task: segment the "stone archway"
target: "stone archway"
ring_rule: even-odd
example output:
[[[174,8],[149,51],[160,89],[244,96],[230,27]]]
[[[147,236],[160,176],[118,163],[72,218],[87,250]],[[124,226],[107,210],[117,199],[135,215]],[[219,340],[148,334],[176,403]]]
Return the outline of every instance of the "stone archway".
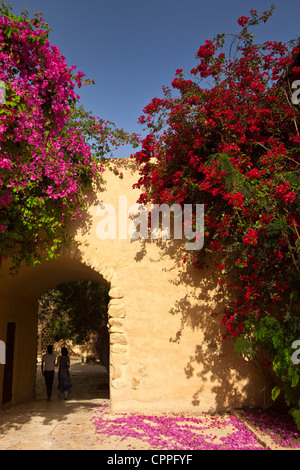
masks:
[[[59,259],[44,262],[36,268],[23,266],[17,276],[8,275],[8,264],[5,277],[5,262],[2,268],[2,275],[0,293],[1,314],[0,319],[0,333],[4,338],[6,326],[12,319],[16,326],[16,342],[13,368],[12,393],[11,403],[15,404],[33,398],[35,361],[37,346],[36,336],[37,332],[37,319],[38,299],[43,293],[61,283],[76,280],[93,280],[107,285],[109,289],[108,319],[109,347],[110,356],[109,358],[110,396],[113,401],[113,390],[123,386],[122,381],[123,370],[128,362],[128,342],[125,323],[126,317],[125,296],[116,274],[112,269],[108,269],[99,259],[84,258],[75,243],[71,248],[63,250]],[[2,398],[4,371],[4,367],[0,367],[0,402],[2,405]],[[27,360],[24,360],[23,352],[28,354]]]
[[[31,398],[36,369],[36,351],[38,298],[46,291],[58,284],[74,280],[92,280],[106,283],[109,288],[108,324],[110,343],[110,389],[111,411],[127,412],[132,411],[187,411],[192,412],[224,409],[246,405],[260,405],[263,401],[265,388],[262,375],[252,366],[236,356],[231,341],[223,343],[220,325],[216,320],[212,320],[211,312],[219,312],[224,301],[219,289],[218,277],[213,263],[199,273],[190,269],[182,260],[184,245],[180,240],[130,240],[120,223],[131,224],[131,213],[123,209],[125,199],[127,208],[133,207],[140,193],[132,187],[136,181],[138,170],[129,159],[114,160],[118,169],[125,177],[120,179],[108,169],[104,174],[105,188],[95,188],[87,197],[89,205],[81,220],[72,222],[69,228],[74,240],[70,248],[62,250],[58,259],[44,262],[36,267],[23,267],[17,277],[9,276],[5,262],[0,269],[0,341],[5,339],[8,322],[16,323],[15,363],[14,370],[13,397],[14,403]],[[115,208],[114,215],[117,236],[113,239],[99,236],[98,228],[102,216],[102,206],[106,205]],[[2,393],[3,367],[0,363],[0,393]]]
[[[105,266],[99,258],[82,258],[80,251],[71,249],[63,253],[74,259],[88,267],[102,276],[104,280],[110,287],[109,294],[110,300],[108,306],[108,318],[109,346],[110,356],[109,360],[110,374],[110,396],[112,396],[112,389],[119,388],[123,386],[122,376],[124,367],[128,364],[128,340],[125,327],[126,315],[126,308],[124,291],[120,285],[117,275],[112,269]]]

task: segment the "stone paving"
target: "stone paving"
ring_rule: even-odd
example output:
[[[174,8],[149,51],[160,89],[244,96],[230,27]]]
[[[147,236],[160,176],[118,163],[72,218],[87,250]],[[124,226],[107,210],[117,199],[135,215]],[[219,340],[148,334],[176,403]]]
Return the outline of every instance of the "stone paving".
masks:
[[[98,442],[91,420],[95,409],[105,402],[109,403],[107,380],[106,372],[104,367],[96,364],[84,364],[72,362],[70,371],[74,389],[68,400],[59,399],[57,393],[57,370],[54,381],[52,401],[47,401],[44,380],[41,374],[39,364],[37,369],[36,400],[24,404],[13,406],[0,410],[0,450],[33,450],[88,449],[97,444],[98,448],[105,449],[105,440],[102,436],[102,442]]]
[[[70,370],[74,391],[68,400],[59,399],[56,393],[57,387],[57,372],[55,377],[53,389],[53,396],[51,401],[46,401],[45,384],[38,365],[37,372],[36,399],[27,403],[0,409],[0,450],[113,450],[117,451],[126,450],[151,450],[150,444],[144,441],[133,438],[121,439],[120,437],[96,433],[96,429],[92,422],[94,416],[101,405],[109,405],[109,400],[107,380],[107,375],[104,367],[97,364],[82,364],[73,361]],[[271,443],[263,442],[256,436],[260,443],[268,448],[272,448]],[[231,431],[224,428],[219,432],[224,436]],[[113,415],[108,415],[106,419],[114,419]]]

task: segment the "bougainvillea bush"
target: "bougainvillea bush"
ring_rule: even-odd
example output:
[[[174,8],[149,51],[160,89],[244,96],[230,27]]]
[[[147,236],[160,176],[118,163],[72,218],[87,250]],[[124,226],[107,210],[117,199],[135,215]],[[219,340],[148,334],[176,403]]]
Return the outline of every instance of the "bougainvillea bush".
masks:
[[[23,11],[21,16],[13,15],[11,8],[2,3],[0,10],[0,80],[1,86],[0,129],[0,255],[13,257],[14,267],[18,267],[22,259],[31,264],[37,262],[43,257],[54,257],[59,247],[70,240],[65,226],[69,220],[79,217],[84,204],[84,192],[94,182],[101,181],[105,155],[114,148],[128,142],[135,146],[138,141],[138,136],[129,134],[116,128],[112,123],[94,117],[79,106],[79,96],[75,91],[90,82],[81,71],[75,73],[76,66],[67,66],[66,60],[57,47],[49,43],[49,27],[39,12],[30,20],[27,11]]]
[[[299,74],[297,40],[284,44],[274,41],[256,45],[252,27],[267,22],[273,11],[273,7],[259,16],[255,10],[238,19],[241,33],[234,35],[221,34],[201,45],[197,53],[197,64],[188,75],[178,68],[171,88],[165,87],[163,97],[153,99],[145,108],[139,122],[147,125],[148,132],[142,143],[142,149],[133,156],[140,167],[140,177],[136,187],[141,188],[140,203],[150,202],[158,204],[189,203],[205,205],[205,246],[198,252],[189,251],[183,261],[201,269],[209,256],[216,260],[221,258],[222,262],[216,262],[216,270],[219,274],[219,284],[227,301],[221,320],[226,335],[235,337],[237,351],[250,359],[262,357],[263,364],[277,374],[280,386],[273,389],[273,399],[283,390],[286,402],[294,408],[294,414],[300,429],[300,396],[299,367],[292,359],[292,343],[300,338],[299,282],[300,278],[299,250],[300,246],[299,226],[300,152],[300,134],[299,107],[292,101],[292,85]]]

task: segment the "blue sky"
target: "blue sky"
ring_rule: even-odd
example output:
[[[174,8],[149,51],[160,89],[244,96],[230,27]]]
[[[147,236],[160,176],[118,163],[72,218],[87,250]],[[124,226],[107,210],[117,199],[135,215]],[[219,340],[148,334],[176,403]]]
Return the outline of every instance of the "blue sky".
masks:
[[[257,0],[148,0],[50,0],[8,0],[15,13],[19,14],[23,8],[28,8],[31,17],[37,11],[41,11],[52,30],[49,41],[58,47],[67,60],[68,65],[74,65],[97,83],[80,89],[81,101],[86,110],[91,110],[95,115],[111,121],[121,128],[144,135],[142,127],[136,123],[145,106],[156,96],[162,96],[162,85],[169,86],[178,67],[187,72],[196,64],[195,54],[204,40],[213,38],[218,33],[237,33],[240,29],[236,19],[242,15],[248,16],[249,9],[256,9],[259,14],[270,8],[271,4],[275,4],[275,11],[267,24],[257,28],[255,35],[258,41],[273,40],[286,41],[300,36],[300,0],[277,0],[273,1]],[[122,147],[114,156],[125,157],[130,156],[131,148]]]

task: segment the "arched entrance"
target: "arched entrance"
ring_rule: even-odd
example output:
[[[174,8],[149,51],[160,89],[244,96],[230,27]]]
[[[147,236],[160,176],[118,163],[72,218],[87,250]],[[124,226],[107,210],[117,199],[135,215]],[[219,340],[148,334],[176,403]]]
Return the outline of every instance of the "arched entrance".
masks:
[[[43,262],[38,267],[22,267],[18,275],[4,275],[1,280],[0,296],[1,300],[0,334],[4,339],[8,332],[12,337],[9,342],[10,346],[7,351],[6,364],[0,368],[0,405],[10,402],[14,404],[22,402],[34,397],[36,367],[37,339],[37,322],[38,300],[45,292],[59,284],[72,281],[91,281],[106,285],[109,289],[108,322],[108,327],[110,342],[109,375],[110,379],[109,387],[111,391],[113,381],[121,379],[122,369],[119,358],[120,348],[126,353],[127,341],[124,328],[125,314],[124,295],[122,289],[117,285],[115,273],[98,264],[96,260],[83,259],[78,250],[67,249],[58,259]],[[114,355],[117,349],[117,362]],[[5,264],[1,272],[5,271]]]
[[[6,352],[13,351],[13,364],[12,375],[7,370],[7,377],[11,377],[11,403],[17,403],[32,398],[34,391],[36,368],[38,298],[49,289],[58,284],[70,281],[88,280],[106,284],[109,288],[108,320],[110,349],[110,403],[112,412],[206,411],[246,405],[260,405],[263,400],[264,388],[263,377],[253,366],[237,356],[231,341],[223,342],[219,322],[211,317],[211,312],[219,312],[223,307],[224,299],[220,293],[217,274],[213,263],[200,271],[192,270],[182,262],[185,244],[178,240],[131,239],[126,233],[125,227],[129,228],[133,221],[130,209],[136,202],[140,192],[133,188],[139,170],[130,159],[117,159],[113,162],[124,177],[119,178],[109,170],[104,173],[105,187],[96,188],[87,195],[88,207],[80,220],[73,221],[68,227],[74,240],[70,248],[62,251],[58,259],[41,263],[38,267],[22,267],[18,276],[10,276],[5,261],[0,268],[0,342],[10,338],[10,345]],[[103,229],[108,220],[103,207],[113,208],[114,230],[106,238]],[[0,363],[0,407],[2,402],[4,375],[4,366]]]

